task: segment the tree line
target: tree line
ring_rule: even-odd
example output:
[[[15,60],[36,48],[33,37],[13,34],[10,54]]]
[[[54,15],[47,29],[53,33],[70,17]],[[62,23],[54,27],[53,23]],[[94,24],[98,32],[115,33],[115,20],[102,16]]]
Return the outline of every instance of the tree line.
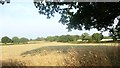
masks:
[[[39,37],[33,40],[40,41],[47,41],[54,42],[52,41],[61,42],[74,42],[72,43],[77,42],[78,42],[80,41],[78,40],[82,40],[79,42],[90,42],[91,43],[95,42],[96,43],[100,42],[102,39],[112,39],[112,38],[108,36],[104,36],[100,33],[95,33],[92,35],[87,34],[89,33],[84,33],[80,36],[81,35],[68,35],[54,36],[49,36],[46,38],[40,37],[42,38]]]
[[[12,39],[6,36],[5,36],[1,38],[1,42],[5,44],[9,43],[18,44],[27,44],[29,40],[30,39],[28,39],[24,37],[20,38],[16,37],[13,37]]]
[[[53,41],[58,42],[79,42],[79,40],[82,40],[80,42],[86,42],[84,43],[88,42],[93,43],[93,42],[97,43],[101,41],[103,39],[112,39],[112,38],[108,36],[104,36],[100,33],[95,33],[92,35],[87,34],[89,33],[84,33],[80,36],[81,35],[68,35],[54,36],[49,36],[45,38],[43,37],[37,37],[36,39],[32,39],[28,40],[30,39],[24,37],[20,38],[16,37],[16,36],[12,38],[12,39],[6,36],[5,36],[1,38],[1,42],[5,44],[9,43],[18,44],[26,44],[30,41],[46,41],[55,42]]]

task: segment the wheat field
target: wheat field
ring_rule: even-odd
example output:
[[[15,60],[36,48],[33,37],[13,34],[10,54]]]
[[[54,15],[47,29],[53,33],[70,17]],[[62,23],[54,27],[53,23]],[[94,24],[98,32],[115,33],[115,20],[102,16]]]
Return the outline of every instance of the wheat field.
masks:
[[[120,59],[118,54],[119,50],[119,45],[118,43],[114,44],[116,43],[101,44],[103,43],[95,44],[72,44],[68,43],[52,42],[47,42],[42,41],[38,42],[33,42],[29,44],[12,45],[6,46],[0,46],[1,54],[0,56],[1,60],[0,59],[2,66],[114,66],[118,65],[119,67]]]

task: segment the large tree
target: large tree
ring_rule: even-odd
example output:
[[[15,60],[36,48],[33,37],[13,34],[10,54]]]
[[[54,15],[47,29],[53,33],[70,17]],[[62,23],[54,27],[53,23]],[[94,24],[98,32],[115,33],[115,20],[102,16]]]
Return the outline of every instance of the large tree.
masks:
[[[15,36],[15,37],[12,38],[12,40],[14,44],[19,44],[20,42],[19,38]]]
[[[22,38],[21,37],[19,41],[21,42],[19,43],[27,44],[29,40],[29,39],[23,37]]]
[[[94,33],[92,36],[92,40],[94,40],[96,42],[101,42],[99,41],[103,39],[103,35],[99,33]]]
[[[82,41],[83,41],[87,42],[90,38],[89,34],[87,33],[83,33],[81,36]]]
[[[57,13],[61,14],[61,17],[59,21],[60,22],[63,24],[69,26],[66,28],[70,30],[72,29],[76,29],[81,30],[83,29],[82,27],[87,30],[89,30],[93,28],[95,28],[99,30],[100,31],[104,31],[108,30],[112,32],[113,35],[114,33],[113,28],[115,28],[117,33],[117,34],[115,35],[120,36],[120,22],[114,27],[112,27],[114,22],[114,19],[117,18],[119,20],[118,16],[120,15],[120,2],[50,2],[46,0],[45,4],[43,1],[44,0],[34,0],[35,7],[39,9],[39,13],[45,15],[47,15],[47,18],[50,18],[52,15],[54,18],[54,14]]]
[[[3,38],[2,36],[1,42],[5,44],[10,43],[12,43],[12,41],[9,37],[5,36]]]

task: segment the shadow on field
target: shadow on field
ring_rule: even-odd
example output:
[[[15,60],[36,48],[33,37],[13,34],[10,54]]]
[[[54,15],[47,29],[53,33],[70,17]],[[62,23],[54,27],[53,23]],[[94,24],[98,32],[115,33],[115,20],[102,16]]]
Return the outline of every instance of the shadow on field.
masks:
[[[120,66],[120,46],[103,46],[105,45],[101,46],[80,46],[82,45],[78,46],[68,46],[64,45],[66,46],[47,46],[39,48],[33,50],[27,51],[21,54],[21,56],[26,57],[30,56],[34,56],[39,55],[41,59],[42,56],[42,58],[47,56],[47,57],[51,58],[50,59],[49,63],[52,63],[55,59],[56,61],[60,56],[58,55],[63,55],[65,56],[60,59],[61,60],[63,61],[60,61],[65,63],[61,66]],[[59,56],[58,58],[54,58],[56,57]],[[45,62],[43,59],[42,62]],[[58,67],[60,65],[59,63]],[[56,56],[54,57],[52,56]]]
[[[120,52],[119,54],[120,50],[120,46],[45,46],[47,47],[43,47],[28,51],[25,52],[20,55],[24,56],[28,55],[33,56],[38,54],[42,56],[45,55],[49,54],[49,52],[54,51],[58,52],[56,53],[61,53],[68,54],[66,53],[71,52],[72,49],[74,53],[74,51],[77,52],[77,56],[76,54],[77,57],[78,55],[77,60],[79,60],[80,63],[81,60],[85,61],[83,65],[83,66],[85,65],[89,65],[91,66],[93,62],[94,64],[92,65],[95,66],[97,65],[93,65],[95,64],[102,65],[109,65],[109,64],[113,66],[120,66]]]

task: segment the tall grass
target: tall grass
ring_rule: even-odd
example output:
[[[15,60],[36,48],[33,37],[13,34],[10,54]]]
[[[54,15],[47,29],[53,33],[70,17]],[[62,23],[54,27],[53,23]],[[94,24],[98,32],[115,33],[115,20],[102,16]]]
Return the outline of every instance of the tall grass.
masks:
[[[57,46],[53,47],[48,47],[41,49],[43,48],[36,49],[29,51],[26,52],[28,53],[23,53],[20,57],[12,58],[10,58],[2,62],[2,65],[5,66],[19,66],[17,67],[26,66],[120,66],[120,53],[119,55],[120,50],[120,46],[74,46],[70,47],[72,46],[66,47],[67,46],[62,46],[60,47]]]

